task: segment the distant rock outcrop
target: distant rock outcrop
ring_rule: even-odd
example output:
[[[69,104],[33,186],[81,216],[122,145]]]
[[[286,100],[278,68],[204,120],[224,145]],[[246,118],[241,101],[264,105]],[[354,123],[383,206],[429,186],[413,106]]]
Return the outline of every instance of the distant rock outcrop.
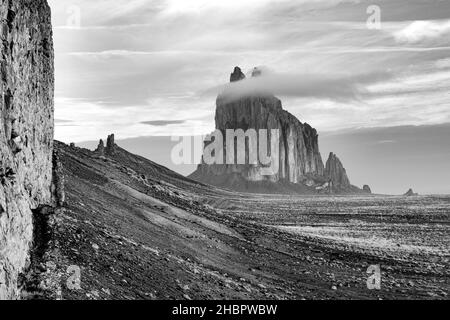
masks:
[[[95,152],[101,156],[108,155],[113,155],[115,154],[117,145],[115,143],[115,138],[114,134],[112,134],[108,136],[107,139],[106,148],[104,142],[101,138],[99,141],[99,143],[95,151]]]
[[[107,137],[107,142],[105,150],[105,153],[109,155],[113,155],[115,152],[116,146],[115,142],[115,138],[114,134],[112,134]]]
[[[266,93],[254,93],[235,98],[226,91],[218,96],[215,119],[216,129],[221,131],[224,138],[224,157],[229,150],[226,150],[225,139],[227,129],[241,129],[245,132],[249,129],[267,129],[270,141],[271,130],[277,129],[279,133],[279,151],[278,170],[276,174],[270,175],[261,174],[266,167],[259,163],[255,164],[248,163],[244,164],[200,164],[198,168],[190,177],[199,181],[215,185],[248,191],[271,192],[278,188],[280,192],[284,192],[288,189],[292,191],[301,186],[301,191],[314,193],[318,190],[330,189],[325,184],[332,181],[334,191],[361,190],[351,186],[344,168],[337,157],[333,156],[329,161],[326,173],[319,149],[317,131],[308,124],[300,122],[297,118],[282,108],[282,102],[273,95]],[[246,79],[240,68],[236,67],[230,78],[231,82]],[[261,76],[261,70],[255,68],[252,73],[252,77]],[[262,184],[272,183],[272,185],[262,189],[257,186]],[[248,158],[249,146],[246,142],[246,154]]]
[[[234,82],[242,80],[246,78],[245,75],[239,67],[235,67],[234,71],[233,72],[230,77],[230,82]]]
[[[413,196],[418,196],[418,193],[416,193],[411,189],[410,189],[403,195],[406,196],[410,197]]]
[[[363,190],[365,193],[372,194],[372,193],[371,189],[369,185],[364,185],[363,188]]]
[[[334,153],[330,153],[329,157],[327,161],[324,174],[326,178],[330,181],[333,189],[341,190],[345,190],[350,189],[351,185],[349,180],[345,169],[342,164],[340,160]]]
[[[2,96],[0,100],[0,254],[0,299],[14,299],[19,297],[18,276],[30,262],[29,251],[33,241],[33,223],[39,212],[38,208],[54,205],[52,181],[52,161],[54,122],[53,109],[54,81],[53,46],[50,8],[45,0],[2,0],[0,4],[0,35],[1,39],[0,76],[0,88]]]
[[[105,147],[104,143],[102,139],[100,139],[99,143],[95,151],[97,154],[98,152],[98,154],[103,156],[105,153]]]

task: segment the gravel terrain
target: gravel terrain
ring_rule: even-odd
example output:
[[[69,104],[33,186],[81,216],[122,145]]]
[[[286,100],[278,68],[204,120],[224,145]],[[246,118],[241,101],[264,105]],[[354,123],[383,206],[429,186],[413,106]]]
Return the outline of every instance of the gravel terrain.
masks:
[[[118,147],[114,155],[104,157],[88,150],[56,143],[66,178],[66,205],[50,218],[45,253],[34,260],[35,270],[29,280],[37,286],[28,294],[47,299],[202,299],[448,299],[450,283],[449,259],[450,255],[450,196],[393,197],[389,196],[296,196],[241,194],[197,183],[143,158],[133,155]],[[381,270],[381,290],[369,290],[367,268],[372,265],[379,265]]]

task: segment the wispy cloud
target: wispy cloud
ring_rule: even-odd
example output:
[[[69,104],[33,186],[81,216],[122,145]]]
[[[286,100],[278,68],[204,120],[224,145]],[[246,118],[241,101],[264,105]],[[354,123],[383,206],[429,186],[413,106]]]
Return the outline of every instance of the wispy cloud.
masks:
[[[164,126],[176,124],[180,124],[185,123],[185,120],[157,120],[153,121],[144,121],[140,123],[152,126]]]
[[[325,73],[321,74],[290,74],[276,73],[271,71],[266,68],[258,67],[262,73],[260,76],[247,78],[241,81],[230,83],[219,87],[213,88],[205,92],[212,95],[222,94],[223,99],[235,100],[245,96],[260,93],[291,97],[326,99],[337,101],[359,100],[362,94],[366,92],[365,85],[371,83],[375,83],[391,76],[389,72],[378,72],[363,74],[329,74]]]
[[[436,39],[442,37],[450,37],[450,20],[445,20],[443,21],[415,21],[410,24],[404,28],[394,34],[395,37],[398,42],[411,43],[420,43],[426,40],[432,39]]]
[[[76,141],[95,139],[116,130],[125,136],[166,135],[192,131],[201,128],[205,134],[214,126],[215,95],[228,87],[229,74],[236,65],[250,69],[258,65],[266,65],[274,71],[267,78],[253,79],[231,86],[238,91],[264,90],[275,93],[283,102],[284,108],[321,131],[350,126],[368,126],[431,123],[439,123],[450,119],[448,108],[448,94],[443,90],[449,86],[448,59],[450,52],[450,37],[447,30],[450,13],[450,1],[410,0],[377,0],[382,12],[382,30],[367,30],[367,7],[374,2],[370,0],[252,0],[248,1],[176,0],[48,0],[52,7],[56,56],[56,111],[58,119],[72,119],[80,128],[67,127],[72,123],[58,123],[57,138]],[[81,25],[75,26],[69,23],[72,5],[79,7]],[[185,121],[177,124],[154,123],[150,124],[139,123],[142,119],[156,119],[160,121]]]

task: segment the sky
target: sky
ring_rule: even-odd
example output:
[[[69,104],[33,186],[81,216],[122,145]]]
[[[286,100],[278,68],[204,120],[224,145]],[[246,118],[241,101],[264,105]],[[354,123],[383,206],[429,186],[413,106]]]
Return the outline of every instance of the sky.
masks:
[[[349,128],[408,125],[426,125],[450,122],[450,1],[446,0],[245,0],[113,0],[49,0],[52,9],[56,60],[56,138],[67,142],[91,140],[112,132],[123,138],[152,135],[163,136],[209,133],[214,127],[215,98],[219,87],[228,82],[234,66],[239,66],[248,73],[256,66],[264,66],[273,76],[278,86],[274,92],[282,99],[284,107],[304,122],[310,123],[321,132]],[[376,23],[379,10],[380,24]]]
[[[55,104],[56,128],[55,138],[65,142],[93,141],[115,132],[117,139],[135,139],[139,137],[163,137],[206,134],[214,130],[215,99],[217,95],[229,81],[230,73],[239,65],[247,75],[256,66],[264,70],[264,84],[283,101],[283,107],[303,122],[311,124],[323,136],[346,137],[339,133],[384,128],[412,126],[431,128],[450,122],[450,1],[445,0],[210,0],[48,0],[52,10],[54,32],[56,79]],[[379,141],[403,141],[396,130],[389,130],[394,136]],[[377,134],[367,134],[367,143],[376,143]],[[450,159],[447,154],[438,167],[426,170],[442,171],[443,162]],[[358,167],[347,159],[347,169],[358,171]],[[323,156],[333,146],[324,141]],[[443,141],[448,141],[448,135],[438,136],[428,134]],[[450,191],[429,187],[430,192]],[[354,179],[363,182],[363,178],[355,174]],[[397,192],[403,187],[395,185]],[[336,141],[336,146],[344,146]]]

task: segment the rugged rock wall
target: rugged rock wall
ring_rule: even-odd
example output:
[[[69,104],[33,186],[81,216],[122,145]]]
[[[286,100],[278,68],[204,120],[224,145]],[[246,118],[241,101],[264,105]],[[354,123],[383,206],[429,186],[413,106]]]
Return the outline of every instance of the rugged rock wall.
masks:
[[[53,120],[53,93],[54,89],[53,50],[50,8],[45,0],[0,0],[0,15],[1,19],[0,32],[1,39],[0,74],[0,88],[1,92],[0,105],[0,199],[0,299],[18,298],[18,276],[24,269],[29,261],[29,250],[33,235],[33,224],[32,211],[43,205],[52,205],[52,158],[54,121]]]
[[[323,180],[324,168],[318,145],[318,135],[316,130],[307,124],[302,123],[294,116],[283,109],[281,101],[272,95],[264,94],[256,94],[235,99],[230,99],[225,93],[218,96],[215,120],[217,129],[221,131],[225,139],[227,129],[253,129],[257,130],[264,129],[270,130],[278,129],[280,134],[279,145],[279,173],[271,176],[261,174],[262,166],[230,164],[224,165],[200,165],[197,171],[191,177],[195,179],[211,183],[209,177],[229,175],[235,180],[241,178],[247,181],[259,182],[264,181],[277,182],[282,181],[294,184],[300,183],[312,179]],[[232,83],[246,78],[237,66],[229,79]],[[253,72],[253,76],[259,76],[260,74],[257,70]]]
[[[325,169],[319,149],[317,131],[306,123],[302,123],[294,116],[283,109],[281,101],[274,96],[250,86],[248,82],[243,83],[239,81],[248,81],[239,67],[236,67],[230,77],[231,86],[218,96],[216,103],[216,112],[215,121],[216,129],[221,132],[224,140],[224,160],[227,152],[226,135],[226,129],[241,129],[245,131],[249,129],[267,129],[270,138],[270,130],[277,128],[280,136],[279,145],[278,173],[273,175],[262,174],[266,167],[260,163],[250,164],[248,160],[249,145],[246,141],[246,164],[217,164],[207,165],[204,161],[190,177],[195,180],[217,186],[230,188],[240,191],[290,193],[360,193],[364,191],[351,185],[346,172],[341,162],[335,154],[331,153]],[[258,77],[263,76],[261,69],[255,68],[252,73],[251,77]]]

